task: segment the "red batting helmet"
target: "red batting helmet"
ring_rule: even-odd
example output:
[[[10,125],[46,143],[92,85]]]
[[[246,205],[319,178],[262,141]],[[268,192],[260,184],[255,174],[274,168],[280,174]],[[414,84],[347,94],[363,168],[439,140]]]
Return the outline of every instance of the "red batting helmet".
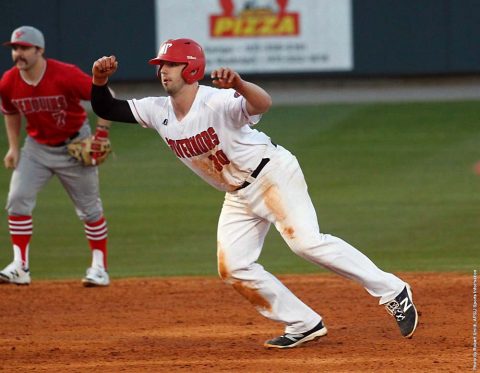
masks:
[[[157,57],[150,60],[149,63],[155,65],[159,65],[158,76],[164,61],[182,63],[186,63],[187,65],[182,72],[182,76],[187,84],[191,84],[203,78],[205,70],[205,56],[202,47],[193,40],[184,38],[180,39],[170,39],[162,43]]]

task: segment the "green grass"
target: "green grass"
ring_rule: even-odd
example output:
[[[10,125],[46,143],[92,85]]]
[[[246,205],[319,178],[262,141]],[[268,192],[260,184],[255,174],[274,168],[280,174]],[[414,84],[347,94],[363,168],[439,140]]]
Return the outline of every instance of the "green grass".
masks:
[[[257,127],[297,155],[302,165],[317,212],[322,232],[337,235],[360,249],[382,268],[389,271],[470,271],[480,263],[480,177],[473,173],[472,166],[480,157],[480,112],[477,102],[453,102],[449,103],[347,104],[294,107],[273,107]],[[111,135],[116,155],[100,168],[102,197],[109,225],[110,274],[115,278],[133,276],[216,275],[216,224],[224,195],[207,185],[179,162],[155,132],[131,125],[115,124]],[[58,181],[52,180],[40,194],[34,216],[34,236],[31,246],[31,267],[34,278],[79,278],[89,263],[90,257],[82,225],[76,217],[72,205]],[[260,262],[270,271],[276,273],[312,273],[320,269],[294,256],[272,226]],[[0,220],[0,265],[10,263],[11,253],[5,211]],[[10,175],[10,171],[0,169],[0,194],[5,201]],[[0,137],[0,149],[7,150],[5,135],[2,130]]]

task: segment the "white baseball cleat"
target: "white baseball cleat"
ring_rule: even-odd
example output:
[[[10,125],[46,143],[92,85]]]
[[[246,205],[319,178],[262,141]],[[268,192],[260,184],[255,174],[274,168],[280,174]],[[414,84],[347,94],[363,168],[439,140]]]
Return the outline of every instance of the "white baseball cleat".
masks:
[[[15,261],[11,263],[0,272],[0,284],[7,284],[26,285],[30,285],[31,279],[29,270],[22,267],[21,263]]]
[[[88,287],[94,287],[109,286],[110,282],[109,276],[106,270],[98,268],[91,267],[86,270],[86,276],[82,280],[83,286]]]

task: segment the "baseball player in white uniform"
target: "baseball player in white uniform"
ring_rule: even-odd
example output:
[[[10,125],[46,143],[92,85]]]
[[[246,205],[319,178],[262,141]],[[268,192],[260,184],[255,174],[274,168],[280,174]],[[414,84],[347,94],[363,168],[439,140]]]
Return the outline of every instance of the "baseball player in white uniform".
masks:
[[[156,130],[180,160],[195,173],[215,188],[226,193],[219,220],[217,242],[218,270],[221,278],[251,302],[261,314],[268,318],[285,324],[285,334],[264,342],[266,348],[291,348],[326,335],[327,329],[321,316],[300,300],[275,277],[257,263],[269,226],[273,224],[290,248],[299,256],[359,283],[394,316],[404,337],[411,338],[417,326],[418,316],[409,285],[394,275],[380,270],[370,259],[346,242],[332,235],[320,233],[315,210],[307,190],[307,185],[296,157],[280,145],[275,145],[267,135],[253,128],[271,105],[271,98],[261,87],[242,79],[238,73],[229,68],[219,68],[210,73],[214,87],[199,85],[198,81],[204,77],[205,57],[201,46],[191,39],[171,39],[162,43],[157,57],[148,62],[158,66],[157,75],[168,96],[126,100],[118,100],[112,97],[107,86],[108,78],[117,70],[118,64],[114,56],[99,58],[93,65],[92,107],[99,117],[118,122],[137,123],[144,127]]]

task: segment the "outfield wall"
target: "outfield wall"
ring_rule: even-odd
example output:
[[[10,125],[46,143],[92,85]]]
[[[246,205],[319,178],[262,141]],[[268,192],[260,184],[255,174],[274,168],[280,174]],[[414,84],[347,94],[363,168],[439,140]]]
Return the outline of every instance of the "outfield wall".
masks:
[[[475,74],[480,72],[480,49],[476,45],[480,37],[480,2],[473,0],[350,0],[352,65],[350,69],[306,72],[318,76],[361,77],[384,76]],[[121,67],[117,75],[117,80],[128,81],[144,81],[152,79],[152,67],[145,62],[157,52],[156,34],[158,27],[156,23],[156,11],[163,0],[143,0],[139,1],[129,0],[25,0],[21,2],[10,0],[0,0],[0,40],[5,41],[9,39],[12,30],[19,25],[28,24],[36,26],[44,32],[47,42],[47,55],[77,64],[88,72],[94,59],[107,54],[116,54],[121,62]],[[3,50],[0,54],[0,72],[12,66],[8,50]],[[181,27],[182,15],[174,12],[165,17]],[[295,10],[302,0],[291,0],[287,2],[289,9]],[[204,2],[191,0],[193,13]],[[273,75],[293,74],[287,71],[276,71]],[[221,1],[207,0],[218,5]],[[303,34],[308,33],[309,29],[302,29]],[[252,43],[262,38],[252,38]],[[321,0],[326,3],[337,0]],[[287,36],[291,41],[294,36]]]

